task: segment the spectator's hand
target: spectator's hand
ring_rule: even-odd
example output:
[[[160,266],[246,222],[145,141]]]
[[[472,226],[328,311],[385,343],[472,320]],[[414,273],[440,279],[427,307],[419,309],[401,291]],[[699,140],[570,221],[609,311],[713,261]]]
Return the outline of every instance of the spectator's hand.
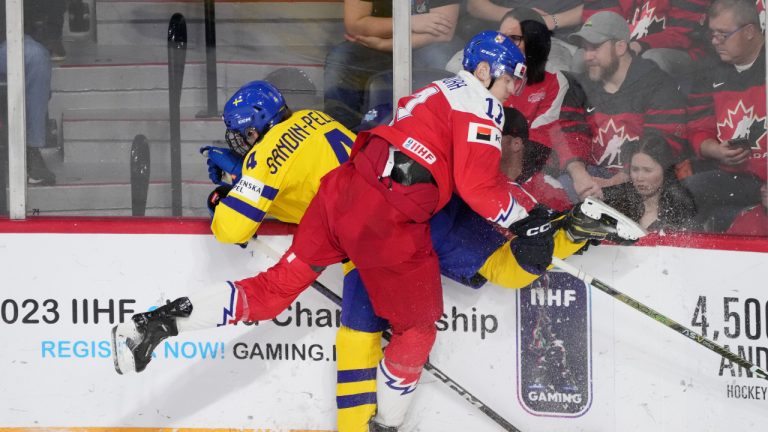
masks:
[[[740,147],[730,147],[728,141],[719,142],[713,139],[707,139],[701,143],[701,154],[705,157],[719,161],[721,163],[728,165],[738,165],[744,162],[750,157],[751,150]]]
[[[534,12],[538,13],[542,18],[545,24],[549,30],[554,31],[556,26],[554,21],[553,14],[538,8],[531,8]]]
[[[731,165],[738,165],[745,162],[750,158],[751,154],[751,149],[742,147],[735,146],[731,146],[728,142],[724,142],[726,149],[724,154],[726,158],[724,163]]]
[[[635,41],[631,41],[629,45],[630,50],[631,50],[637,55],[641,54],[643,50],[643,47],[639,42]]]
[[[624,183],[630,181],[629,175],[626,172],[622,171],[609,178],[594,178],[594,180],[601,188],[605,188],[613,186]]]
[[[369,48],[380,51],[386,51],[391,52],[393,45],[393,41],[390,37],[386,39],[374,36],[356,36],[354,42]]]
[[[228,148],[224,148],[211,146],[205,146],[200,149],[200,153],[207,157],[208,170],[209,174],[209,178],[214,184],[223,185],[228,184],[222,180],[223,173],[227,173],[231,175],[234,183],[242,176],[242,159]]]
[[[450,34],[453,28],[455,23],[443,14],[432,12],[424,14],[411,15],[411,30],[416,33],[424,33],[439,37]]]
[[[349,33],[345,33],[344,36],[345,40],[350,42],[357,43],[357,37]]]
[[[573,172],[571,175],[573,182],[574,188],[581,201],[588,197],[592,197],[600,199],[603,199],[603,193],[601,187],[595,180],[595,178],[590,175],[585,171]]]

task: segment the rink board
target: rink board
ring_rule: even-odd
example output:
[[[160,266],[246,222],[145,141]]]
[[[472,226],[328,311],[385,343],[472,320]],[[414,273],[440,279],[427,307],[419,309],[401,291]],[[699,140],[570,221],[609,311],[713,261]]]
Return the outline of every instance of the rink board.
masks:
[[[248,326],[240,325],[185,334],[158,347],[157,356],[143,374],[120,376],[114,372],[108,339],[111,326],[133,313],[222,281],[249,277],[273,263],[256,249],[218,244],[211,236],[195,234],[35,234],[0,234],[0,262],[4,271],[0,301],[0,407],[0,431],[17,431],[276,430],[333,430],[335,426],[335,395],[334,336],[339,321],[335,304],[312,288],[275,320]],[[768,419],[768,382],[750,377],[737,367],[724,364],[717,355],[603,293],[574,282],[562,286],[563,275],[553,275],[547,293],[550,311],[522,303],[532,301],[530,290],[516,291],[489,286],[476,291],[445,280],[445,313],[431,362],[522,431],[627,431],[762,430]],[[765,253],[667,247],[600,247],[570,261],[598,278],[699,333],[706,326],[707,335],[765,367],[768,362],[768,257]],[[503,429],[426,371],[404,431],[497,431]],[[529,352],[542,333],[531,326],[547,313],[554,329],[579,328],[564,341],[575,386],[563,393],[561,384],[534,386],[558,374],[544,373]],[[320,281],[340,293],[341,270],[332,266]],[[288,246],[289,237],[260,237],[278,250]],[[582,304],[575,315],[566,309]]]

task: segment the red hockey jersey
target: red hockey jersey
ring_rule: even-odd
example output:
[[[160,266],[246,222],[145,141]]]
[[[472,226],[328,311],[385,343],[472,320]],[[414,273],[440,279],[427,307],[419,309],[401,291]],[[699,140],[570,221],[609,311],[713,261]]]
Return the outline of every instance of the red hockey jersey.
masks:
[[[434,178],[439,191],[437,212],[446,205],[454,191],[478,214],[504,227],[527,216],[527,212],[537,203],[534,198],[500,172],[501,142],[500,128],[504,121],[502,104],[470,73],[462,71],[456,76],[436,81],[411,95],[400,99],[391,124],[379,126],[369,131],[360,134],[353,148],[352,159],[366,139],[365,134],[380,136],[429,170]]]
[[[523,92],[518,96],[512,95],[505,101],[505,106],[513,107],[520,111],[529,122],[529,140],[542,144],[553,150],[556,156],[558,168],[564,169],[569,162],[582,156],[579,149],[588,147],[591,137],[591,132],[585,118],[586,97],[580,85],[570,74],[562,72],[553,73],[545,71],[545,78],[541,82],[533,84],[527,84]]]

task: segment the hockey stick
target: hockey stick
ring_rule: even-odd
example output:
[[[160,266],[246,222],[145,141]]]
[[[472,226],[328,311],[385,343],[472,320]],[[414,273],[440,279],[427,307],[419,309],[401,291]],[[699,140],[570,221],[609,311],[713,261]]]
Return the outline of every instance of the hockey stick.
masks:
[[[627,295],[616,290],[610,286],[560,259],[553,257],[553,264],[559,268],[590,285],[602,291],[672,329],[686,337],[718,354],[723,357],[755,374],[759,377],[768,380],[768,372],[751,363],[726,349],[705,337],[700,335]]]
[[[455,381],[434,365],[427,361],[423,368],[435,377],[457,393],[464,399],[482,412],[505,430],[509,432],[521,432],[521,431]],[[310,285],[338,306],[342,307],[342,298],[319,281],[315,281]],[[268,257],[276,261],[280,260],[282,255],[269,245],[257,238],[251,242],[254,246]],[[385,340],[389,341],[391,337],[390,332],[386,331],[381,334]]]

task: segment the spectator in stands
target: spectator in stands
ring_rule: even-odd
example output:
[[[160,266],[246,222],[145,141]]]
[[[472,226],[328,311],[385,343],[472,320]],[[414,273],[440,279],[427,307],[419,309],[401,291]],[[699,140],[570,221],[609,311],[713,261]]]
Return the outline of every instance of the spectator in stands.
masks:
[[[366,88],[370,78],[378,72],[392,69],[392,2],[388,0],[344,0],[345,41],[331,50],[326,58],[325,67],[325,92],[324,96],[325,112],[347,127],[352,128],[361,123]],[[412,25],[413,69],[443,68],[453,54],[463,47],[463,42],[454,38],[459,11],[459,0],[413,0],[412,5]]]
[[[761,203],[753,207],[747,209],[738,215],[727,231],[728,234],[759,236],[768,237],[768,188],[765,184],[761,186]]]
[[[520,8],[529,8],[533,10],[541,17],[545,24],[554,34],[551,53],[549,57],[548,70],[553,71],[569,70],[572,58],[576,50],[575,46],[565,41],[568,35],[577,29],[580,24],[583,6],[583,0],[467,0],[466,7],[469,16],[462,16],[461,20],[463,29],[461,34],[468,34],[472,35],[480,31],[494,28],[498,22],[498,18],[513,10]]]
[[[27,0],[25,3],[25,14],[30,16],[26,19],[32,27],[27,27],[26,31],[47,48],[51,54],[51,60],[56,61],[62,61],[66,58],[66,54],[63,43],[63,33],[64,17],[68,6],[69,0]]]
[[[660,134],[671,148],[677,161],[687,154],[687,147],[685,123],[685,102],[670,78],[651,61],[633,56],[629,48],[630,36],[629,26],[624,18],[613,12],[599,12],[588,19],[580,31],[571,36],[571,40],[584,48],[584,58],[587,69],[579,78],[587,98],[586,115],[592,138],[591,148],[587,146],[576,148],[574,158],[568,162],[567,173],[561,176],[560,180],[574,203],[588,196],[603,198],[602,189],[629,181],[629,177],[624,168],[628,162],[628,158],[640,137],[653,132]]]
[[[55,184],[55,176],[47,167],[40,151],[46,144],[48,102],[50,97],[52,70],[50,55],[49,51],[30,36],[25,33],[24,40],[26,112],[27,164],[28,183],[34,185],[50,185]],[[7,74],[7,51],[5,22],[5,0],[0,7],[0,74],[4,81]]]
[[[691,90],[688,109],[688,126],[693,150],[703,162],[694,175],[686,179],[684,183],[692,192],[702,220],[707,222],[706,228],[718,232],[725,231],[737,213],[746,207],[756,205],[760,201],[759,188],[766,183],[766,77],[764,36],[761,31],[759,16],[754,0],[715,0],[708,11],[710,38],[719,60],[702,74]]]
[[[637,149],[630,158],[629,169],[630,182],[611,187],[605,189],[606,202],[637,222],[644,228],[651,231],[669,230],[676,231],[694,229],[698,228],[694,221],[695,209],[690,193],[681,185],[675,174],[675,156],[664,138],[656,134],[648,134],[641,139]]]
[[[675,78],[687,74],[692,60],[702,57],[704,52],[693,36],[701,29],[709,0],[669,0],[665,1],[643,0],[585,0],[582,19],[585,21],[597,12],[604,11],[616,12],[628,21],[630,29],[630,39],[629,48],[634,54],[656,62],[660,68]]]
[[[549,168],[556,170],[564,168],[566,163],[574,158],[574,147],[584,146],[589,140],[590,132],[585,120],[585,109],[586,99],[582,88],[573,76],[567,72],[550,72],[546,70],[551,47],[551,33],[546,27],[541,16],[533,10],[525,8],[515,8],[506,14],[500,24],[499,31],[505,34],[512,39],[520,41],[519,46],[526,56],[528,83],[522,94],[510,96],[505,102],[506,106],[514,107],[521,111],[529,121],[530,129],[530,141],[543,145],[550,151],[554,151],[550,158]]]

